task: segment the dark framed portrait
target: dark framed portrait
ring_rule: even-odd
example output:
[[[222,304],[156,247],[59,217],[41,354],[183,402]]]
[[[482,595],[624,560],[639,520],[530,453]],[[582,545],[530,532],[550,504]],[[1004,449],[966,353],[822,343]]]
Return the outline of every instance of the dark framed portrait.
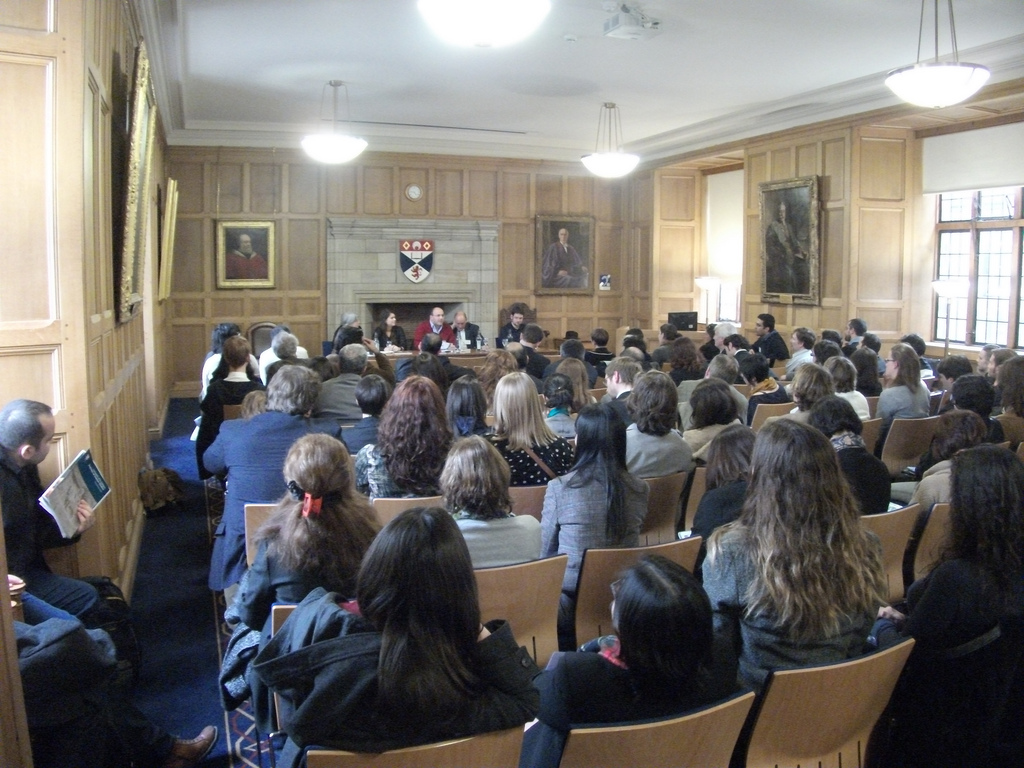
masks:
[[[222,221],[217,223],[217,287],[225,289],[264,288],[273,288],[276,256],[275,245],[275,224],[271,221]]]
[[[785,303],[815,305],[820,304],[819,213],[819,189],[817,176],[812,176],[774,182],[764,182],[759,185],[762,279],[762,301],[769,303]]]
[[[536,226],[536,248],[535,283],[537,294],[593,294],[595,284],[593,243],[594,217],[573,217],[538,215]]]

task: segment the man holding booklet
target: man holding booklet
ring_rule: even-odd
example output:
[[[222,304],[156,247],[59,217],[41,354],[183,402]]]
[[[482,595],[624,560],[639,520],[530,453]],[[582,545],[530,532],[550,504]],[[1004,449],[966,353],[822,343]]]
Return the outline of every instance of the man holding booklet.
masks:
[[[93,586],[83,581],[54,574],[49,568],[43,556],[43,549],[74,544],[95,522],[94,510],[82,499],[75,509],[78,525],[66,539],[55,519],[38,503],[43,492],[37,466],[47,457],[55,428],[54,416],[50,407],[39,402],[19,398],[7,404],[0,412],[0,498],[9,572],[21,577],[26,583],[26,592],[81,619],[96,603],[99,595]]]

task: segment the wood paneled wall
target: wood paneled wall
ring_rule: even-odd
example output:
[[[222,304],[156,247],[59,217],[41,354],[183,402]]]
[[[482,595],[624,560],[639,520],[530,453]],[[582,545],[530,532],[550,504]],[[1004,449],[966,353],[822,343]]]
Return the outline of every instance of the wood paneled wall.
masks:
[[[419,219],[493,219],[502,223],[499,244],[499,305],[522,301],[537,309],[539,323],[556,337],[573,328],[585,336],[598,324],[614,329],[629,316],[629,288],[635,285],[635,249],[646,243],[635,231],[629,214],[634,181],[605,181],[586,175],[584,169],[566,164],[435,156],[367,154],[349,166],[329,167],[317,165],[295,150],[203,149],[169,148],[166,173],[180,183],[173,286],[167,317],[171,385],[176,393],[194,393],[213,325],[231,320],[245,329],[254,322],[287,320],[300,340],[311,350],[333,330],[338,318],[326,318],[326,230],[328,217],[390,217],[407,221]],[[596,291],[593,296],[538,296],[535,292],[535,220],[538,215],[595,216],[593,274],[611,273],[613,291]],[[215,269],[215,223],[230,219],[275,221],[279,256],[274,289],[217,290]],[[403,191],[412,182],[426,191],[418,201],[408,201]],[[429,280],[424,285],[424,295],[429,297]]]
[[[697,276],[708,273],[701,245],[703,234],[702,218],[704,190],[702,176],[697,170],[671,169],[657,172],[654,186],[655,214],[652,273],[655,287],[652,312],[645,327],[661,325],[668,312],[694,310],[698,308],[699,290],[694,281]]]

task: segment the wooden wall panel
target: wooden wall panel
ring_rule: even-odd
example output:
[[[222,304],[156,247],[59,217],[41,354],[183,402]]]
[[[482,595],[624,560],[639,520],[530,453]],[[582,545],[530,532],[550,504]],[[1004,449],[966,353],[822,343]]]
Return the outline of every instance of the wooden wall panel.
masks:
[[[362,212],[371,215],[388,215],[392,214],[393,188],[393,170],[389,167],[365,167],[363,171],[363,189]]]
[[[674,176],[666,174],[660,177],[660,198],[661,202],[660,217],[663,221],[692,221],[696,216],[695,204],[697,197],[696,188],[697,180],[695,176]]]
[[[204,221],[197,219],[185,219],[179,218],[176,226],[174,255],[174,269],[172,277],[172,290],[176,293],[201,292],[204,288],[204,276],[213,282],[213,263],[207,263],[204,257],[206,253],[203,229]]]
[[[531,209],[530,200],[530,175],[526,173],[503,172],[501,178],[501,216],[506,219],[520,219],[529,218]]]
[[[902,201],[905,196],[904,178],[905,172],[906,142],[902,140],[867,137],[860,143],[860,197],[866,200],[885,201]]]
[[[594,177],[588,176],[567,177],[568,213],[576,215],[593,215],[594,183]]]
[[[497,173],[490,171],[469,171],[469,214],[471,218],[492,219],[497,216]]]
[[[848,142],[845,137],[825,141],[822,143],[823,149],[823,173],[819,190],[822,201],[830,203],[843,201],[846,196]]]
[[[248,314],[252,316],[266,319],[280,317],[284,317],[283,306],[283,300],[281,296],[268,295],[264,293],[253,295],[253,298],[249,301]],[[243,326],[244,332],[247,326]]]
[[[785,179],[794,177],[794,148],[790,146],[783,146],[783,147],[772,150],[770,154],[771,162],[771,179],[776,180]]]
[[[56,16],[52,11],[52,3],[48,0],[20,0],[17,2],[0,4],[0,25],[35,32],[52,32],[52,19]]]
[[[904,212],[900,210],[861,208],[860,213],[859,242],[861,258],[858,262],[859,268],[857,274],[857,301],[898,300],[902,298],[904,265],[902,249],[904,234]]]
[[[4,404],[18,398],[25,398],[45,402],[55,408],[63,408],[63,391],[57,386],[60,376],[60,348],[51,346],[33,347],[0,347],[0,366],[3,370],[3,376],[0,380],[0,401]]]
[[[215,211],[219,214],[235,214],[243,212],[243,169],[241,164],[237,163],[226,162],[216,164],[213,176],[214,186]]]
[[[198,381],[205,355],[196,356],[196,350],[204,349],[209,350],[212,327],[209,331],[206,324],[199,325],[193,324],[186,325],[176,324],[170,345],[171,359],[173,363],[172,376],[176,382]]]
[[[842,296],[844,272],[846,267],[844,258],[846,225],[846,210],[841,208],[822,211],[821,226],[822,235],[821,239],[822,269],[820,281],[822,295],[830,297]]]
[[[288,235],[287,285],[290,290],[321,290],[322,264],[322,254],[325,248],[324,238],[325,234],[323,222],[317,218],[307,220],[293,220],[289,222]]]
[[[538,174],[535,178],[536,200],[536,215],[556,215],[564,213],[562,201],[562,176],[543,174]]]
[[[202,163],[188,162],[168,163],[168,176],[177,180],[179,197],[178,204],[178,215],[201,213],[204,209],[205,204],[204,195],[205,186],[204,181],[204,168]]]
[[[348,215],[357,213],[357,166],[335,166],[326,170],[327,208],[327,214]]]
[[[214,317],[229,318],[239,318],[244,317],[245,303],[245,299],[238,291],[234,291],[231,296],[218,295],[210,300],[210,312]],[[248,325],[246,323],[239,322],[239,325]]]
[[[800,177],[816,175],[820,166],[818,158],[819,145],[815,142],[804,144],[796,146],[796,163],[795,176]]]
[[[305,315],[319,317],[321,310],[321,297],[319,293],[317,295],[306,297],[296,297],[289,300],[288,304],[287,317],[293,317]],[[323,335],[322,322],[318,321],[317,326],[316,335]],[[306,338],[301,335],[300,338]]]
[[[204,317],[205,303],[203,299],[190,299],[178,298],[171,300],[171,306],[174,317],[191,319]]]
[[[504,224],[500,231],[499,285],[503,291],[531,291],[533,286],[534,268],[534,228],[532,224]]]
[[[282,198],[281,175],[281,169],[279,165],[262,163],[250,165],[250,191],[251,209],[254,213],[271,214],[277,212],[280,208]]]
[[[694,277],[699,265],[696,262],[696,231],[694,227],[662,226],[659,232],[659,249],[657,265],[655,271],[658,295],[669,294],[692,293],[694,289]]]
[[[437,196],[437,212],[439,216],[448,217],[457,217],[463,215],[463,173],[459,170],[439,170],[436,174]]]
[[[320,198],[320,178],[322,170],[318,165],[292,163],[287,165],[288,177],[288,195],[287,210],[294,214],[317,214],[321,211]]]
[[[399,213],[404,216],[421,216],[428,213],[431,196],[428,181],[428,173],[426,169],[418,168],[400,168],[399,173],[399,189],[400,193],[399,204]],[[403,191],[411,184],[417,184],[423,192],[421,198],[414,201],[409,199]]]
[[[623,214],[624,186],[620,183],[614,183],[607,180],[596,182],[594,211],[599,220],[622,220]]]

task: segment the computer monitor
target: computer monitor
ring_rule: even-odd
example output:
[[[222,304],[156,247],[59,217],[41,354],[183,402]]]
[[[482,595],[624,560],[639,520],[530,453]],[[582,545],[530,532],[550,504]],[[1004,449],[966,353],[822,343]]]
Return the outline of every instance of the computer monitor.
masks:
[[[685,312],[668,312],[668,322],[676,327],[677,331],[696,331],[698,314],[695,310]]]

